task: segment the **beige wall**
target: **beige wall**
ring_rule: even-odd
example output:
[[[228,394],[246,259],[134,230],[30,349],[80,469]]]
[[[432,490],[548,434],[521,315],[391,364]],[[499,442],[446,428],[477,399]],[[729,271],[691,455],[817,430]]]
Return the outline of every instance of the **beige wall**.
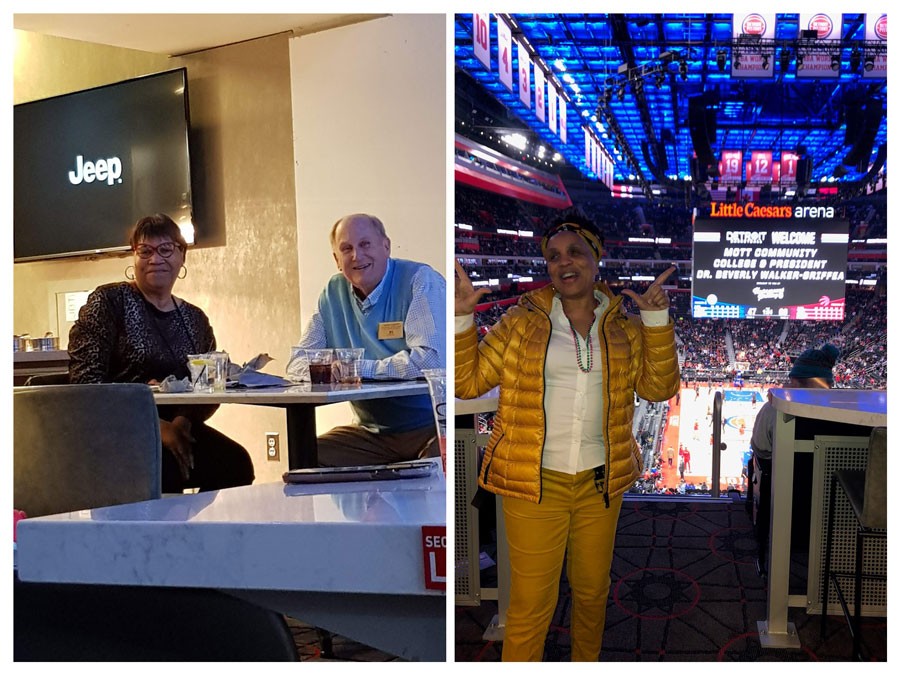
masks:
[[[202,183],[203,208],[195,212],[199,242],[205,229],[225,232],[225,245],[194,248],[187,255],[188,277],[176,284],[175,293],[205,309],[210,318],[220,346],[241,362],[262,351],[277,359],[267,370],[280,373],[327,279],[336,272],[327,238],[328,228],[340,216],[356,211],[375,212],[386,224],[395,256],[424,261],[444,274],[446,231],[446,21],[444,15],[386,17],[294,38],[284,34],[175,58],[16,31],[14,98],[19,103],[185,65],[188,69],[195,179]],[[100,284],[122,279],[127,257],[21,263],[14,266],[14,333],[55,331],[56,293],[92,289]],[[277,430],[286,441],[284,411],[260,407],[222,406],[210,422],[249,449],[260,481],[278,480],[286,466],[287,445],[283,441],[281,463],[265,460],[264,432]],[[319,408],[319,430],[351,420],[347,404]]]
[[[72,91],[184,65],[188,72],[195,161],[204,189],[206,212],[195,214],[199,240],[205,225],[224,230],[226,245],[190,250],[187,257],[188,277],[176,284],[175,293],[205,309],[220,343],[239,363],[262,351],[278,359],[267,369],[274,373],[282,370],[299,327],[297,239],[294,186],[288,34],[280,35],[198,53],[179,59],[16,31],[14,100],[20,102]],[[122,279],[129,257],[20,263],[14,266],[14,332],[38,334],[55,329],[55,292],[92,289],[99,284]],[[223,405],[210,422],[249,449],[256,468],[257,481],[278,480],[286,466],[286,442],[280,464],[265,461],[264,432],[277,431],[286,436],[283,410]]]
[[[358,211],[376,214],[384,223],[392,243],[392,256],[426,262],[445,275],[446,225],[446,18],[442,15],[397,15],[291,39],[291,52],[295,145],[297,221],[301,316],[305,324],[316,307],[317,298],[327,279],[337,272],[328,238],[329,227],[341,216]],[[320,430],[341,422],[340,416],[348,414],[338,405],[318,409],[318,423]]]

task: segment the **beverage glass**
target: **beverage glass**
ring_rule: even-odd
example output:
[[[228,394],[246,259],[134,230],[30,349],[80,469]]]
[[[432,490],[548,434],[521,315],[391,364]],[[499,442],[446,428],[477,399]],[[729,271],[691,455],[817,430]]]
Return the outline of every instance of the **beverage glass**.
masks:
[[[229,368],[229,356],[227,352],[217,351],[210,354],[214,364],[213,371],[213,390],[217,392],[224,392],[226,388],[227,377]]]
[[[336,348],[335,353],[333,371],[334,380],[340,384],[349,385],[361,385],[360,362],[365,352],[365,348]]]
[[[193,355],[188,355],[188,365],[192,388],[195,393],[209,393],[213,391],[215,361],[211,358],[209,354],[197,354]]]
[[[433,410],[440,447],[440,452],[444,473],[446,473],[446,369],[426,369],[422,371],[426,378],[433,406]]]
[[[332,384],[332,373],[333,349],[308,349],[306,353],[309,359],[310,380],[312,384]]]

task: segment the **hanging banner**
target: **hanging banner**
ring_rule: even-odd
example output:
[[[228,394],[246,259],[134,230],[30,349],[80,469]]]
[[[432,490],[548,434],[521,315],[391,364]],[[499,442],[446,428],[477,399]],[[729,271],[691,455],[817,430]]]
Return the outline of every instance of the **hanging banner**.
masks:
[[[722,158],[720,162],[720,182],[729,183],[737,183],[741,181],[742,177],[742,151],[738,150],[724,150],[722,153]]]
[[[504,20],[498,18],[497,23],[498,47],[498,58],[499,78],[502,84],[511,92],[513,91],[512,76],[512,53],[511,30]]]
[[[490,13],[473,14],[473,47],[475,56],[489,71],[491,70],[490,53]]]
[[[591,140],[588,128],[583,128],[585,144],[585,161],[586,167],[589,171],[591,167]]]
[[[535,73],[535,113],[539,120],[546,121],[545,94],[545,76],[543,70],[536,64],[534,69]]]
[[[874,14],[866,14],[866,42],[871,41],[883,43],[886,49],[887,41],[887,14]],[[862,77],[867,78],[887,78],[887,51],[873,51],[868,49],[864,55],[864,59],[872,59],[869,63],[870,67],[864,67]]]
[[[768,183],[772,182],[772,152],[753,151],[748,165],[747,176],[748,183],[752,182],[757,183]]]
[[[547,89],[548,98],[549,126],[553,133],[557,133],[557,99],[558,97],[556,87],[550,82],[548,82]]]
[[[519,83],[519,98],[530,110],[531,106],[531,98],[530,91],[531,87],[530,78],[531,63],[530,56],[526,48],[521,43],[517,43]]]
[[[826,51],[821,51],[823,46],[806,48],[798,46],[797,78],[838,78],[840,74],[840,61],[836,70],[832,68],[832,54]],[[816,30],[816,37],[810,40],[814,43],[821,40],[835,41],[841,39],[841,14],[821,13],[799,13],[798,31],[809,30]],[[840,58],[840,50],[836,50],[835,54]]]
[[[565,99],[559,96],[559,113],[560,137],[563,144],[567,144],[567,105]]]
[[[780,181],[783,183],[796,183],[797,177],[797,167],[799,160],[799,156],[793,153],[787,152],[782,152],[780,164]]]
[[[736,77],[746,77],[761,78],[774,76],[775,55],[757,46],[752,46],[753,42],[748,42],[748,47],[736,46],[733,50],[731,76]],[[732,18],[733,24],[733,39],[739,43],[744,35],[749,40],[757,38],[768,41],[775,38],[776,13],[751,13],[749,14],[734,14]]]

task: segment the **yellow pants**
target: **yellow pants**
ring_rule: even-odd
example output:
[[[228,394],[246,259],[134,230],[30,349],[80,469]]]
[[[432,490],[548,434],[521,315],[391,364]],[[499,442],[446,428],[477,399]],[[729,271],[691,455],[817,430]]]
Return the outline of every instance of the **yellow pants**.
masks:
[[[601,649],[610,581],[609,574],[622,495],[612,500],[608,509],[594,484],[592,468],[574,475],[542,469],[542,499],[540,504],[513,498],[503,498],[503,504],[511,570],[511,585],[502,655],[502,661],[542,661],[547,632],[559,597],[559,583],[564,556],[568,548],[567,573],[573,597],[571,623],[572,661],[597,661]]]

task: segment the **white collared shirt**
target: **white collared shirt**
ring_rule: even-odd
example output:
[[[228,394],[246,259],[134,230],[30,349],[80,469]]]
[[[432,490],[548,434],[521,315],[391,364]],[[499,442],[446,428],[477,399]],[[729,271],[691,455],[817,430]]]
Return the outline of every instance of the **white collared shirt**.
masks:
[[[605,464],[605,443],[603,425],[603,361],[602,340],[599,334],[601,318],[611,302],[604,293],[595,289],[594,294],[599,303],[594,312],[596,317],[589,334],[593,352],[591,372],[583,373],[578,366],[575,340],[579,341],[583,365],[587,367],[588,341],[575,331],[575,339],[557,293],[550,311],[551,331],[544,369],[544,407],[546,434],[542,458],[542,468],[572,474]],[[669,322],[668,310],[641,311],[642,323],[647,326],[663,326]],[[456,316],[455,332],[460,333],[472,325],[474,319],[470,316]]]

